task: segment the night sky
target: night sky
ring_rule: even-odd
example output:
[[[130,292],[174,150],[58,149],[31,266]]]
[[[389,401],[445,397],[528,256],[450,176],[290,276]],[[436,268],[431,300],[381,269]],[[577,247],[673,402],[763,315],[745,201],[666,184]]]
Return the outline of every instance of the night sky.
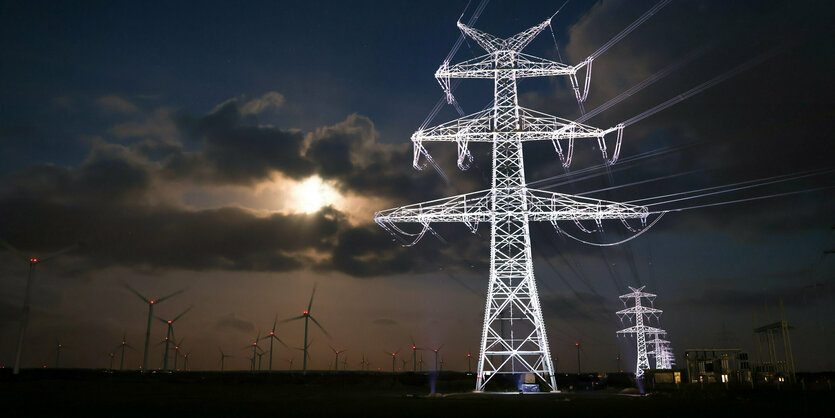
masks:
[[[312,330],[311,368],[327,369],[333,357],[328,345],[347,350],[348,366],[357,370],[363,353],[374,367],[390,368],[390,351],[398,350],[409,359],[410,337],[421,347],[441,346],[446,369],[466,370],[466,353],[478,351],[489,267],[489,225],[473,235],[462,225],[438,226],[445,243],[428,236],[414,247],[403,248],[372,221],[374,211],[489,188],[490,148],[473,146],[475,165],[465,173],[456,168],[454,144],[428,147],[451,181],[447,184],[433,169],[413,170],[410,138],[443,93],[432,76],[460,34],[455,24],[467,2],[101,2],[61,3],[4,1],[0,13],[0,237],[30,256],[41,257],[81,241],[82,247],[37,266],[23,367],[53,366],[56,340],[63,344],[62,367],[104,368],[123,334],[138,351],[128,351],[126,364],[135,369],[140,362],[148,306],[123,287],[126,283],[151,298],[186,289],[184,293],[160,304],[155,312],[166,319],[194,306],[174,327],[194,369],[219,369],[219,347],[231,355],[226,368],[248,369],[246,346],[278,320],[300,315],[315,283],[319,284],[312,312],[333,337]],[[686,65],[586,123],[605,129],[760,56],[761,63],[680,103],[625,128],[622,159],[661,149],[662,154],[601,170],[536,184],[537,188],[572,194],[593,191],[594,198],[623,201],[833,167],[833,8],[830,2],[692,1],[674,1],[594,61],[587,110],[596,107],[694,51],[702,52]],[[835,185],[831,173],[669,204],[672,209],[813,189],[806,193],[668,213],[652,230],[627,244],[600,249],[564,239],[548,223],[531,226],[534,263],[552,351],[559,370],[576,371],[575,341],[581,342],[583,370],[613,371],[618,353],[632,365],[635,349],[614,333],[623,326],[614,313],[629,285],[652,291],[680,365],[685,348],[740,347],[754,354],[752,326],[777,321],[779,298],[784,300],[798,371],[835,370],[835,255],[823,255],[835,247]],[[553,19],[553,35],[547,28],[524,52],[572,64],[579,63],[657,2],[653,1],[573,1]],[[0,256],[0,366],[12,365],[28,265],[4,249]],[[474,26],[504,38],[541,22],[556,11],[563,0],[526,3],[492,0]],[[519,84],[520,105],[571,119],[580,115],[566,78],[527,79]],[[528,182],[565,174],[549,142],[525,145]],[[466,113],[478,112],[493,99],[490,81],[464,80],[455,95]],[[573,171],[602,163],[593,142],[578,142]],[[278,335],[291,347],[302,347],[302,323],[279,324]],[[165,325],[154,322],[151,363],[160,368]],[[609,243],[630,235],[615,224],[588,239]],[[275,368],[286,368],[289,357],[302,362],[299,350],[279,347]],[[472,40],[457,51],[454,63],[484,54]],[[452,120],[458,114],[447,105],[431,124]],[[646,183],[603,191],[596,190],[653,179]]]

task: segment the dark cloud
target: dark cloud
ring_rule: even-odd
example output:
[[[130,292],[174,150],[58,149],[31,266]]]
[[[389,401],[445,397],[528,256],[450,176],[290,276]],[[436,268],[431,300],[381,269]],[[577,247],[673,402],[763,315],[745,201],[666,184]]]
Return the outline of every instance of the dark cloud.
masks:
[[[231,100],[219,106],[215,111],[201,118],[182,116],[178,122],[181,130],[189,137],[202,143],[203,149],[197,154],[186,154],[170,161],[169,167],[176,170],[183,170],[189,174],[200,176],[209,175],[209,180],[224,183],[235,183],[250,184],[268,178],[275,170],[291,178],[299,179],[313,174],[315,168],[312,162],[302,156],[304,133],[297,131],[289,131],[268,127],[250,126],[243,123],[237,100]]]
[[[249,333],[254,331],[255,327],[253,322],[241,319],[236,317],[234,312],[226,315],[220,318],[215,325],[215,329],[219,330],[232,329],[243,332]]]

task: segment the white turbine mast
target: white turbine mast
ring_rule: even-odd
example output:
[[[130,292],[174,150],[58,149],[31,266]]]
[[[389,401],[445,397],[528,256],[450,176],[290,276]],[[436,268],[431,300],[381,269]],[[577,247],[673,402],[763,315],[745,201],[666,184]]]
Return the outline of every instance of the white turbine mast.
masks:
[[[647,344],[654,341],[647,341],[647,335],[654,335],[658,341],[658,335],[665,335],[667,332],[661,329],[645,325],[644,322],[645,317],[653,316],[657,318],[662,312],[661,310],[653,307],[642,305],[641,300],[646,299],[651,303],[657,295],[643,292],[644,286],[637,288],[630,287],[631,293],[619,296],[624,305],[628,306],[628,300],[634,300],[633,305],[617,312],[617,314],[621,319],[626,318],[632,319],[634,316],[635,325],[618,331],[617,334],[635,334],[636,338],[637,352],[637,361],[635,374],[637,379],[643,377],[645,370],[650,368],[648,357]],[[656,353],[660,351],[660,341],[656,345]],[[658,361],[656,357],[656,365]]]
[[[415,168],[422,169],[420,155],[434,163],[423,144],[427,142],[455,142],[458,148],[458,167],[466,170],[472,157],[467,147],[470,142],[492,143],[492,185],[490,189],[377,212],[374,220],[407,246],[416,244],[428,231],[437,236],[430,226],[431,222],[461,222],[475,232],[480,222],[489,222],[491,226],[490,275],[478,363],[476,390],[481,392],[492,378],[500,374],[533,373],[553,391],[557,390],[544,322],[533,271],[529,227],[530,221],[549,221],[562,233],[557,221],[571,221],[583,232],[592,233],[580,221],[594,221],[599,231],[604,220],[621,220],[632,232],[641,233],[627,224],[627,219],[638,219],[645,228],[649,213],[646,207],[605,201],[528,188],[525,179],[522,143],[533,141],[551,141],[565,168],[571,164],[575,139],[595,139],[606,163],[614,164],[619,157],[623,124],[604,130],[521,107],[518,103],[517,80],[531,77],[568,76],[580,103],[587,97],[591,58],[573,67],[520,52],[550,24],[551,18],[510,38],[502,39],[457,22],[461,31],[476,42],[488,54],[456,64],[445,60],[435,74],[449,101],[453,101],[450,80],[454,78],[492,79],[494,83],[494,101],[489,109],[430,128],[422,127],[412,135]],[[421,225],[420,232],[408,233],[395,223],[415,223]],[[610,157],[604,137],[616,132],[616,143]],[[586,67],[586,81],[581,92],[576,74]]]

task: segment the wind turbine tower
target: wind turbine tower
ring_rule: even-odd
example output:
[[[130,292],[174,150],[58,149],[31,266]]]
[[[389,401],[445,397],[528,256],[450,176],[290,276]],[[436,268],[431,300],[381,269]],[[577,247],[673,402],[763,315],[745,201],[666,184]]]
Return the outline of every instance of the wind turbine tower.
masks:
[[[221,372],[224,372],[225,368],[225,358],[229,357],[233,357],[231,355],[227,355],[219,348],[220,353],[221,357]]]
[[[322,326],[311,314],[312,305],[316,290],[316,285],[314,285],[307,309],[303,311],[302,315],[284,320],[282,323],[300,319],[304,319],[305,327],[304,335],[303,358],[303,374],[306,374],[307,367],[307,363],[309,355],[308,349],[310,344],[308,342],[309,321],[312,320],[316,326],[318,326],[323,333],[330,338],[330,335]]]
[[[147,372],[148,357],[149,353],[150,333],[153,314],[153,309],[155,305],[164,301],[185,291],[185,288],[161,298],[155,299],[151,299],[144,296],[130,286],[126,284],[124,286],[131,292],[148,304],[148,315],[143,357],[142,370],[143,373]],[[167,347],[166,349],[166,359],[167,357]]]
[[[125,351],[126,348],[130,348],[130,349],[134,350],[134,348],[126,342],[126,334],[123,334],[123,337],[119,347],[116,347],[121,349],[120,362],[120,369],[118,370],[122,371],[124,367]]]
[[[192,307],[190,307],[172,319],[168,320],[162,318],[157,315],[157,319],[161,322],[167,325],[167,334],[165,340],[165,351],[163,365],[163,371],[168,370],[168,365],[169,351],[170,343],[174,341],[174,333],[173,324],[178,320],[183,317],[186,313],[192,309]],[[174,368],[176,369],[177,356],[178,354],[176,351],[174,355],[175,359],[175,364]],[[175,350],[179,350],[178,345]]]
[[[265,339],[270,339],[269,358],[269,371],[272,372],[273,368],[273,342],[277,341],[286,347],[289,347],[276,335],[277,315],[274,320],[273,326],[268,335],[262,338]]]
[[[665,330],[645,325],[644,321],[645,317],[653,316],[657,318],[663,311],[649,306],[642,305],[641,300],[646,298],[651,304],[657,295],[643,292],[644,286],[637,288],[629,287],[632,293],[619,296],[624,305],[628,307],[628,300],[634,300],[633,305],[617,312],[617,314],[621,319],[626,318],[635,319],[635,325],[618,331],[617,334],[635,334],[637,347],[637,361],[635,375],[637,379],[642,378],[645,370],[650,368],[648,357],[646,336],[649,334],[666,334]]]
[[[36,265],[75,249],[80,245],[76,244],[49,255],[42,258],[32,257],[27,257],[10,244],[4,240],[0,239],[0,244],[21,260],[28,263],[29,268],[24,296],[23,307],[21,314],[18,342],[15,357],[15,361],[13,369],[13,374],[19,374],[20,365],[24,339],[28,322],[30,310],[30,303]]]
[[[551,222],[559,233],[569,234],[558,226],[558,222],[572,222],[585,233],[590,230],[581,223],[592,221],[600,229],[604,220],[626,221],[635,218],[644,224],[649,213],[646,207],[611,202],[528,188],[524,172],[523,143],[534,141],[551,141],[565,168],[570,165],[576,139],[594,139],[607,164],[614,164],[620,152],[623,124],[604,130],[521,107],[518,102],[517,81],[525,78],[551,76],[568,76],[579,102],[583,102],[588,92],[591,58],[572,66],[522,53],[523,49],[551,23],[550,19],[513,36],[503,39],[458,22],[458,28],[488,53],[456,65],[445,59],[435,74],[450,104],[454,103],[451,80],[460,78],[489,79],[493,81],[493,104],[485,110],[430,128],[421,127],[412,135],[414,168],[421,169],[421,156],[435,165],[423,143],[430,142],[456,143],[459,169],[467,169],[473,158],[468,148],[469,143],[487,143],[492,145],[492,183],[490,189],[377,212],[374,220],[407,246],[414,245],[428,232],[438,235],[431,227],[432,222],[463,223],[475,234],[480,222],[490,222],[490,271],[476,379],[476,391],[483,391],[488,382],[499,374],[531,373],[555,392],[557,387],[533,269],[529,222]],[[604,137],[615,132],[617,142],[610,157]],[[421,226],[419,231],[411,233],[399,228],[398,223],[413,223]],[[576,75],[584,66],[586,73],[584,92],[580,91]]]

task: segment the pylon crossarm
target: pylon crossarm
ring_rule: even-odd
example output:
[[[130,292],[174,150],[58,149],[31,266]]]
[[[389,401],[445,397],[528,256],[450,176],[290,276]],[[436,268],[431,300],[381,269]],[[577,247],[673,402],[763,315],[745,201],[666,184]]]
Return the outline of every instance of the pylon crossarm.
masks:
[[[444,83],[445,80],[449,80],[455,78],[492,79],[494,76],[494,58],[490,55],[483,55],[478,57],[455,64],[444,61],[435,73],[435,77],[445,90],[448,88]]]
[[[606,220],[640,219],[644,223],[649,213],[648,209],[644,206],[632,205],[553,192],[533,189],[526,189],[529,210],[527,212],[528,220],[532,221],[589,220],[599,221]]]
[[[464,140],[471,142],[493,142],[493,133],[491,127],[491,109],[486,110],[457,119],[429,128],[417,131],[410,137],[413,143],[418,144],[425,141],[436,142],[453,142]]]
[[[663,332],[663,330],[656,328],[643,325],[645,326],[634,326],[620,330],[615,333],[620,334],[635,334],[639,333],[644,334],[653,334],[659,332]]]
[[[517,78],[546,77],[544,76],[562,76],[564,75],[575,76],[578,69],[586,65],[586,61],[577,66],[572,66],[527,54],[519,53],[517,57],[517,62],[515,68]]]
[[[456,26],[467,36],[474,40],[481,47],[486,51],[491,53],[500,49],[503,47],[503,40],[495,36],[474,28],[470,27],[459,21]]]
[[[523,107],[519,107],[519,128],[516,132],[522,133],[518,138],[524,142],[548,140],[558,140],[588,138],[602,138],[611,133],[623,129],[620,125],[607,129],[598,128]],[[491,108],[428,128],[416,131],[411,137],[418,153],[421,142],[457,142],[461,141],[472,142],[494,142],[494,133],[491,113],[495,110]]]
[[[540,33],[550,24],[550,18],[549,18],[539,24],[506,39],[505,44],[505,48],[517,52],[522,50]]]
[[[375,223],[416,223],[445,222],[459,222],[471,224],[490,220],[490,190],[485,190],[411,205],[379,211],[375,213]]]
[[[632,315],[640,313],[645,314],[659,314],[663,312],[663,311],[659,309],[642,306],[638,307],[632,307],[615,312],[619,315]]]

